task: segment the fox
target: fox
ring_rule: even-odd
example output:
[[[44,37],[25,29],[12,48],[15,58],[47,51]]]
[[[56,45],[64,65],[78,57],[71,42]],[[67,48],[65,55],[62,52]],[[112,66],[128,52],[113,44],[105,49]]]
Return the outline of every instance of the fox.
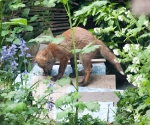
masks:
[[[74,56],[72,52],[69,50],[73,50],[72,37],[72,31],[73,30],[69,29],[62,33],[62,35],[64,38],[59,44],[51,43],[48,44],[46,48],[45,48],[39,52],[37,54],[35,58],[35,63],[37,63],[39,67],[40,67],[44,70],[44,74],[46,75],[50,75],[52,68],[56,61],[57,60],[61,61],[60,62],[60,65],[58,70],[58,74],[57,75],[52,77],[51,80],[54,81],[58,80],[58,79],[62,78],[63,75],[69,60],[72,68],[72,73],[68,75],[72,78],[75,77],[75,71]],[[79,75],[83,75],[84,76],[82,81],[80,82],[79,83],[80,86],[84,86],[88,85],[88,82],[90,78],[92,70],[92,63],[91,61],[98,53],[109,62],[113,65],[120,74],[124,75],[123,68],[122,70],[121,64],[115,61],[116,57],[108,48],[103,42],[98,39],[91,33],[87,30],[83,28],[79,27],[73,27],[75,44],[76,45],[76,49],[82,49],[87,45],[91,43],[93,45],[100,45],[100,47],[89,53],[84,53],[77,52],[77,56],[80,60],[83,66],[83,71],[79,72]],[[57,36],[55,37],[61,37],[59,36],[61,35]]]

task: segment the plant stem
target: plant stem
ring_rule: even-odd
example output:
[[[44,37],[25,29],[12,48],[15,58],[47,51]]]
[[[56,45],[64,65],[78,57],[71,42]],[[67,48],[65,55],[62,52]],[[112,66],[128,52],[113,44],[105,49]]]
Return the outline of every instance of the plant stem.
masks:
[[[2,1],[0,0],[0,49],[2,46]]]
[[[74,30],[72,26],[71,16],[70,12],[70,8],[68,2],[67,2],[66,6],[64,5],[65,8],[68,15],[69,19],[70,28],[72,32],[72,41],[73,47],[74,61],[75,67],[76,81],[76,91],[78,92],[79,91],[78,76],[78,72],[77,61],[76,46],[74,32]],[[75,117],[75,122],[74,120],[75,125],[77,124],[78,116],[78,107],[76,108]]]

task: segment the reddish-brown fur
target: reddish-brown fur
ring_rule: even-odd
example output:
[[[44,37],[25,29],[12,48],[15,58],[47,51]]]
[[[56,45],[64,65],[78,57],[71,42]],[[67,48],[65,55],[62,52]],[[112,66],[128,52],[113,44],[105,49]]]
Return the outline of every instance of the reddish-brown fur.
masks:
[[[59,44],[55,44],[51,43],[43,50],[38,53],[35,59],[35,63],[36,61],[40,67],[43,68],[44,72],[47,74],[51,71],[52,67],[55,63],[55,60],[59,60],[60,62],[59,72],[58,75],[53,77],[52,80],[54,80],[54,81],[61,78],[62,77],[67,65],[68,60],[70,59],[72,65],[73,71],[74,72],[73,58],[73,54],[67,50],[73,50],[72,39],[72,33],[70,29],[61,34],[64,36],[64,40]],[[85,54],[78,53],[77,55],[78,55],[81,61],[84,68],[85,75],[83,81],[79,84],[83,86],[87,85],[89,79],[91,74],[92,69],[91,66],[91,59],[95,57],[96,53],[98,53],[99,52],[101,56],[102,56],[107,60],[114,65],[117,70],[122,73],[123,72],[122,68],[120,64],[114,61],[116,58],[116,57],[106,46],[103,42],[95,38],[90,32],[85,29],[79,27],[75,27],[74,30],[74,35],[77,49],[81,49],[90,43],[93,42],[93,45],[101,45],[99,49],[97,49],[93,52],[92,52]]]

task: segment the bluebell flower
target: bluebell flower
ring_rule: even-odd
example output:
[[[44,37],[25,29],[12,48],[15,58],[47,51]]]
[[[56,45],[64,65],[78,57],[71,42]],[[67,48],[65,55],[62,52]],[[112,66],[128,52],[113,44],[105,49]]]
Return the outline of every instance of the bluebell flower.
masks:
[[[26,56],[27,58],[30,57],[32,56],[28,53],[26,53]]]
[[[50,101],[46,104],[48,104],[48,108],[51,112],[53,108],[54,107],[53,102],[52,96],[51,98],[50,96]]]
[[[53,84],[51,83],[51,79],[49,85],[48,83],[48,88],[50,88],[50,93],[53,93]]]
[[[20,39],[20,46],[17,48],[20,48],[21,54],[18,56],[25,56],[26,54],[26,50],[28,50],[28,46],[27,48],[26,43],[22,38],[18,38]]]
[[[16,61],[12,61],[11,64],[12,70],[14,70],[12,71],[17,70],[18,63]]]
[[[17,46],[14,44],[13,43],[9,49],[8,48],[10,55],[11,56],[12,56],[16,54],[17,50]]]
[[[26,70],[21,74],[24,76],[29,73],[28,72],[27,70]]]

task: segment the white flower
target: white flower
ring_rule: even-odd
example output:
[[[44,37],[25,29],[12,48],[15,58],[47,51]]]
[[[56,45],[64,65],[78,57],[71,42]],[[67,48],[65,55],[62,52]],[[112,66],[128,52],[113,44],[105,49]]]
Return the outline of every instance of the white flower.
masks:
[[[136,57],[134,57],[132,61],[133,64],[140,64],[140,62],[138,58]]]
[[[126,44],[123,48],[125,52],[128,52],[130,49],[130,45],[128,44]]]
[[[122,33],[124,34],[127,28],[122,28]]]
[[[123,20],[122,16],[118,16],[118,20],[123,21]]]
[[[146,20],[145,19],[144,24],[147,28],[148,26],[148,21]]]
[[[139,70],[139,68],[130,66],[127,68],[131,71],[129,72],[137,73]]]
[[[101,33],[100,28],[94,28],[94,32],[97,34],[100,34]]]
[[[134,116],[134,120],[135,122],[139,122],[140,120],[139,121],[140,115],[141,114],[137,114],[135,115]]]
[[[131,75],[127,75],[127,79],[129,83],[133,80],[130,79],[133,77]]]
[[[119,50],[118,49],[115,49],[114,48],[113,53],[118,56],[119,54]]]
[[[115,31],[115,35],[118,37],[120,37],[120,35],[119,31]]]
[[[138,50],[139,50],[140,46],[139,44],[135,44],[135,49]]]
[[[130,15],[129,17],[130,10],[126,11],[125,13],[129,19]]]
[[[127,106],[127,107],[126,111],[131,113],[133,109],[132,105],[131,105]]]

